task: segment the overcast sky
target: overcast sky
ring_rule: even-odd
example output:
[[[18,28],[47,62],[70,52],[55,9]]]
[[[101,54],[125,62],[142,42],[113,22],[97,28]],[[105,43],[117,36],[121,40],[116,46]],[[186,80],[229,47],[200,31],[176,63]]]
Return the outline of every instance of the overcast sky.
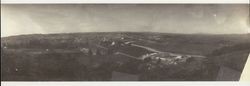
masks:
[[[224,34],[229,34],[234,33],[239,34],[250,33],[249,18],[249,5],[245,4],[237,5],[175,5],[120,5],[80,5],[82,4],[74,5],[55,5],[51,4],[49,5],[1,5],[1,36],[7,36],[25,34],[29,34],[40,33],[44,34],[51,33],[60,33],[83,32],[101,32],[124,31],[134,31],[138,32],[140,31],[155,32],[178,33],[201,33]]]

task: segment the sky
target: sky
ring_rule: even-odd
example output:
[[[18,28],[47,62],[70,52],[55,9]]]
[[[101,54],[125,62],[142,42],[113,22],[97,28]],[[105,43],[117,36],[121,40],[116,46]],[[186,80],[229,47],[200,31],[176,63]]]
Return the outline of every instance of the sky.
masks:
[[[5,4],[1,6],[1,37],[17,35],[28,34],[43,34],[58,33],[93,32],[114,32],[118,31],[135,32],[151,32],[174,33],[180,33],[191,34],[195,33],[218,34],[241,34],[250,33],[249,16],[249,8],[250,8],[248,4],[150,4],[94,4],[52,4]]]

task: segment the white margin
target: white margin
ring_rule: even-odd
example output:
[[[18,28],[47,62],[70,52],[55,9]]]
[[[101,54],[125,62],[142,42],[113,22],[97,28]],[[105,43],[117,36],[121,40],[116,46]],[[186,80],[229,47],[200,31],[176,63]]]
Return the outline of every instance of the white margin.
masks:
[[[48,82],[19,82],[5,81],[1,81],[1,86],[132,86],[130,85],[135,86],[250,86],[250,82],[224,82],[217,82],[219,81],[213,82],[166,82],[114,82],[89,82],[85,81],[81,82],[80,81],[68,82],[56,82],[52,81]],[[249,0],[1,0],[1,4],[138,4],[177,4],[175,3],[182,4],[249,4]]]
[[[126,3],[130,4],[137,3],[144,4],[142,3],[147,4],[171,4],[176,3],[181,4],[194,3],[198,4],[199,3],[210,4],[208,3],[217,4],[227,4],[225,3],[232,4],[249,4],[249,0],[1,0],[1,3],[6,4],[21,4],[19,3],[27,4],[31,3],[35,4],[48,3],[60,3],[64,4],[75,3],[84,3],[88,4],[92,3],[96,4],[100,3],[98,4],[111,4],[111,3],[115,4],[118,3],[116,4],[124,3],[122,4]]]

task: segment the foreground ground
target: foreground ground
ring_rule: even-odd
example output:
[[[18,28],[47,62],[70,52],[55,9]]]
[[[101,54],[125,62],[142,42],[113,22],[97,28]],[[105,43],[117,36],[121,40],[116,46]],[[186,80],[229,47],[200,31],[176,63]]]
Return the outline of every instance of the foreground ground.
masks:
[[[48,80],[103,80],[108,81],[118,77],[118,79],[125,74],[132,77],[131,80],[217,80],[220,69],[224,69],[236,71],[235,73],[241,73],[250,50],[250,38],[249,34],[219,35],[193,34],[178,34],[156,33],[137,33],[125,32],[121,33],[117,32],[111,33],[85,33],[63,34],[58,34],[40,35],[42,34],[16,36],[1,38],[1,49],[2,71],[1,69],[2,80],[22,80],[42,80],[40,81]],[[232,80],[236,80],[240,77],[235,77],[235,79],[229,79]]]

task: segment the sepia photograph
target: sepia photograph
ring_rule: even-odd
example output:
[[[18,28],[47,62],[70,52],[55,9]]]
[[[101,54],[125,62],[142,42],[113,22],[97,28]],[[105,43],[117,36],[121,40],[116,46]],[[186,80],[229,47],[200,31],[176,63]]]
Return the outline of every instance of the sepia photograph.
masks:
[[[1,81],[239,81],[246,62],[250,53],[250,4],[1,4]]]

